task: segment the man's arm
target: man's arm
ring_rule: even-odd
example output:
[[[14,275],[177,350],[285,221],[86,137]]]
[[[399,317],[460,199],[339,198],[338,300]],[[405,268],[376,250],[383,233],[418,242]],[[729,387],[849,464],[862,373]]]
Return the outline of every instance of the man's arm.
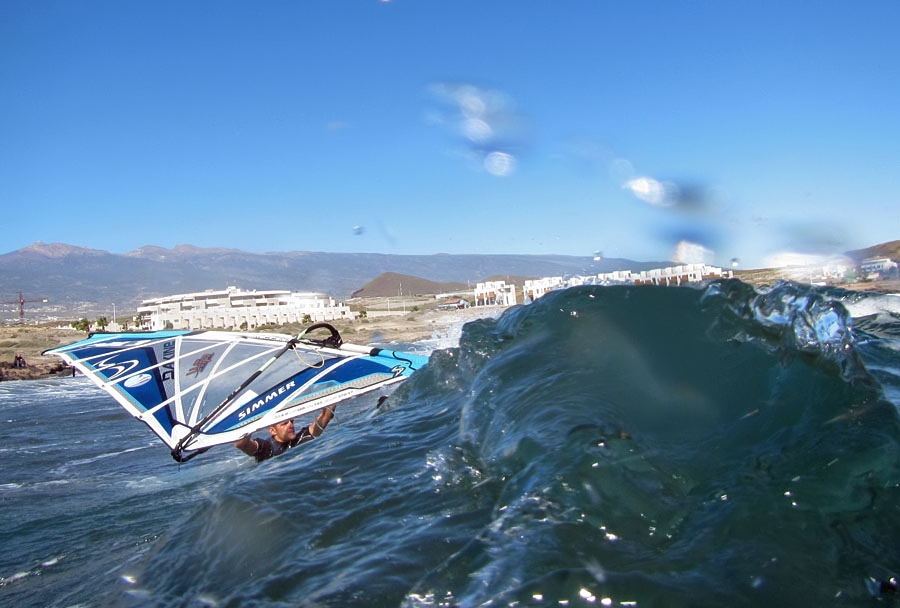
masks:
[[[234,446],[250,456],[255,456],[258,450],[258,442],[250,437],[249,433],[234,443]]]
[[[335,405],[324,407],[313,423],[309,425],[308,429],[310,434],[314,437],[318,437],[323,432],[325,428],[332,419],[334,414]]]

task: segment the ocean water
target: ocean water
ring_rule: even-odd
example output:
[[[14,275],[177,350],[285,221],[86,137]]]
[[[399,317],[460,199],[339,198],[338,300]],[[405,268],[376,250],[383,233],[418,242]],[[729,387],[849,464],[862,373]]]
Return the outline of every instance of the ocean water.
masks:
[[[157,439],[82,377],[0,384],[0,519],[0,606],[400,606],[867,606],[900,604],[892,582],[900,570],[900,298],[783,283],[761,292],[734,280],[697,288],[583,287],[557,292],[498,316],[465,324],[460,334],[406,348],[435,348],[429,365],[401,386],[378,411],[371,395],[340,405],[336,420],[321,438],[260,465],[226,445],[179,466]]]

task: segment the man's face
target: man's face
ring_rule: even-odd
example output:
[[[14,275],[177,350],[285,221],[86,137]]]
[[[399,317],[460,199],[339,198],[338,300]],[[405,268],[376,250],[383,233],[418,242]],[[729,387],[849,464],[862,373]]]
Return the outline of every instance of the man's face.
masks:
[[[269,427],[269,431],[274,439],[279,442],[284,443],[291,441],[296,437],[293,420],[289,419],[276,424]]]

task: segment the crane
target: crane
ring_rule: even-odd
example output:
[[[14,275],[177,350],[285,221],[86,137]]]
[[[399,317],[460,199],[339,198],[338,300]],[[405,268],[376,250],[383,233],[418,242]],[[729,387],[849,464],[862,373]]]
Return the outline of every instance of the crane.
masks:
[[[21,291],[18,294],[18,300],[14,301],[2,302],[5,304],[18,304],[19,308],[19,324],[24,325],[25,319],[24,311],[26,303],[41,302],[45,303],[49,300],[46,298],[30,300],[25,300]]]

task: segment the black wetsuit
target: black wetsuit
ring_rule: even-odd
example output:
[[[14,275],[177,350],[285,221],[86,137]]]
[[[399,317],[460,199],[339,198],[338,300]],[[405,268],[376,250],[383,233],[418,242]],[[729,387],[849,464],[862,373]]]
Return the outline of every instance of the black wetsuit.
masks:
[[[257,461],[260,462],[278,455],[289,449],[314,438],[309,431],[308,427],[303,426],[296,434],[295,438],[289,442],[282,443],[272,439],[256,439],[257,446],[257,450],[254,455]]]

